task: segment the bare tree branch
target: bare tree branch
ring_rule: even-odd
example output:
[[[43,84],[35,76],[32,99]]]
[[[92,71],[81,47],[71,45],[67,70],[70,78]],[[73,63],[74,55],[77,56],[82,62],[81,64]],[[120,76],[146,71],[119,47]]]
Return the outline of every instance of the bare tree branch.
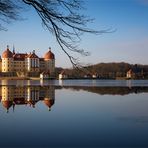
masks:
[[[89,53],[82,49],[78,49],[78,44],[81,40],[80,36],[84,33],[98,34],[107,33],[111,32],[111,30],[101,30],[97,31],[92,29],[87,28],[87,24],[93,20],[83,15],[81,15],[80,10],[84,8],[82,7],[83,1],[77,0],[22,0],[24,3],[31,7],[33,7],[41,19],[42,20],[42,24],[54,35],[59,45],[64,52],[69,58],[71,62],[74,67],[78,67],[79,63],[77,58],[75,58],[71,55],[70,55],[69,51],[75,52],[85,56],[89,55]],[[0,19],[1,21],[9,23],[9,20],[14,20],[18,19],[18,16],[16,12],[19,8],[19,5],[12,0],[8,0],[7,2],[3,0],[0,0]],[[0,27],[1,30],[4,29],[1,25]]]
[[[6,23],[10,23],[12,21],[20,19],[18,14],[19,14],[18,12],[21,8],[21,6],[18,6],[15,0],[11,1],[13,0],[6,0],[8,1],[4,0],[0,0],[0,22]],[[0,30],[8,30],[4,27],[2,27],[4,26],[0,24]]]

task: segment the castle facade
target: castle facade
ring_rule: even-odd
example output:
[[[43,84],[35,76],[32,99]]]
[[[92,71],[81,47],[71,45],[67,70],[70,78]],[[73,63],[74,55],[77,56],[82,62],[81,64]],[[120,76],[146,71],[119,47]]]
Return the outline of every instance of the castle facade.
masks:
[[[7,49],[3,52],[1,57],[0,60],[0,72],[2,76],[17,76],[21,77],[28,76],[40,76],[40,74],[44,73],[48,74],[47,73],[52,77],[54,76],[55,68],[55,57],[53,53],[52,54],[50,47],[49,49],[45,54],[43,58],[38,57],[35,52],[35,50],[34,50],[28,54],[26,53],[16,53],[14,48],[12,52],[9,48],[9,46],[7,46]]]

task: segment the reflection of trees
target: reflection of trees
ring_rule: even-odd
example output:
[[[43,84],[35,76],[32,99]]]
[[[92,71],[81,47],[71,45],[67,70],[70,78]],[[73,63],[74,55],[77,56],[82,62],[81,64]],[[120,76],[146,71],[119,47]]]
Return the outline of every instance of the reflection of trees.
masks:
[[[41,102],[50,110],[55,101],[55,89],[62,89],[62,88],[66,89],[70,89],[74,91],[80,91],[80,90],[98,94],[103,95],[127,95],[131,93],[147,93],[148,91],[148,87],[130,87],[132,88],[126,87],[97,87],[79,86],[55,86],[51,85],[47,86],[25,86],[21,87],[17,86],[12,86],[4,85],[0,87],[0,99],[1,103],[6,110],[9,111],[9,108],[13,108],[14,111],[15,106],[22,105],[28,105],[34,108],[38,102]]]
[[[148,92],[148,87],[131,87],[133,88],[125,87],[95,87],[79,86],[66,86],[60,87],[62,86],[57,86],[56,89],[61,89],[63,88],[68,89],[72,89],[78,91],[82,90],[90,92],[95,93],[102,95],[126,95],[132,93],[139,93]]]

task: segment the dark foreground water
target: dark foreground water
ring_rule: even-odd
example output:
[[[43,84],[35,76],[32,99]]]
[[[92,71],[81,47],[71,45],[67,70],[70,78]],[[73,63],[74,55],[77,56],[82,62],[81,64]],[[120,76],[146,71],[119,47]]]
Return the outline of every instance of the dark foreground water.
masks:
[[[91,80],[87,81],[83,80],[81,83],[88,85],[80,85],[80,82],[74,81],[64,82],[47,82],[49,81],[42,82],[32,81],[5,81],[5,83],[1,81],[0,92],[0,147],[148,147],[148,92],[147,81],[122,81],[123,85],[119,86],[119,81],[109,82],[101,80],[101,84],[112,83],[112,85],[102,85],[98,84],[100,81],[95,82]]]

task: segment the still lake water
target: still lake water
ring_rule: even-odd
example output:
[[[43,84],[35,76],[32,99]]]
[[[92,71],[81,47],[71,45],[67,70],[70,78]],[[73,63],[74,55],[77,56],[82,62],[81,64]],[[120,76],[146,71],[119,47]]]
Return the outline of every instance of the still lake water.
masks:
[[[134,81],[101,80],[87,80],[43,81],[22,81],[20,80],[16,81],[12,80],[8,81],[0,81],[0,147],[148,147],[148,81],[144,80]]]

